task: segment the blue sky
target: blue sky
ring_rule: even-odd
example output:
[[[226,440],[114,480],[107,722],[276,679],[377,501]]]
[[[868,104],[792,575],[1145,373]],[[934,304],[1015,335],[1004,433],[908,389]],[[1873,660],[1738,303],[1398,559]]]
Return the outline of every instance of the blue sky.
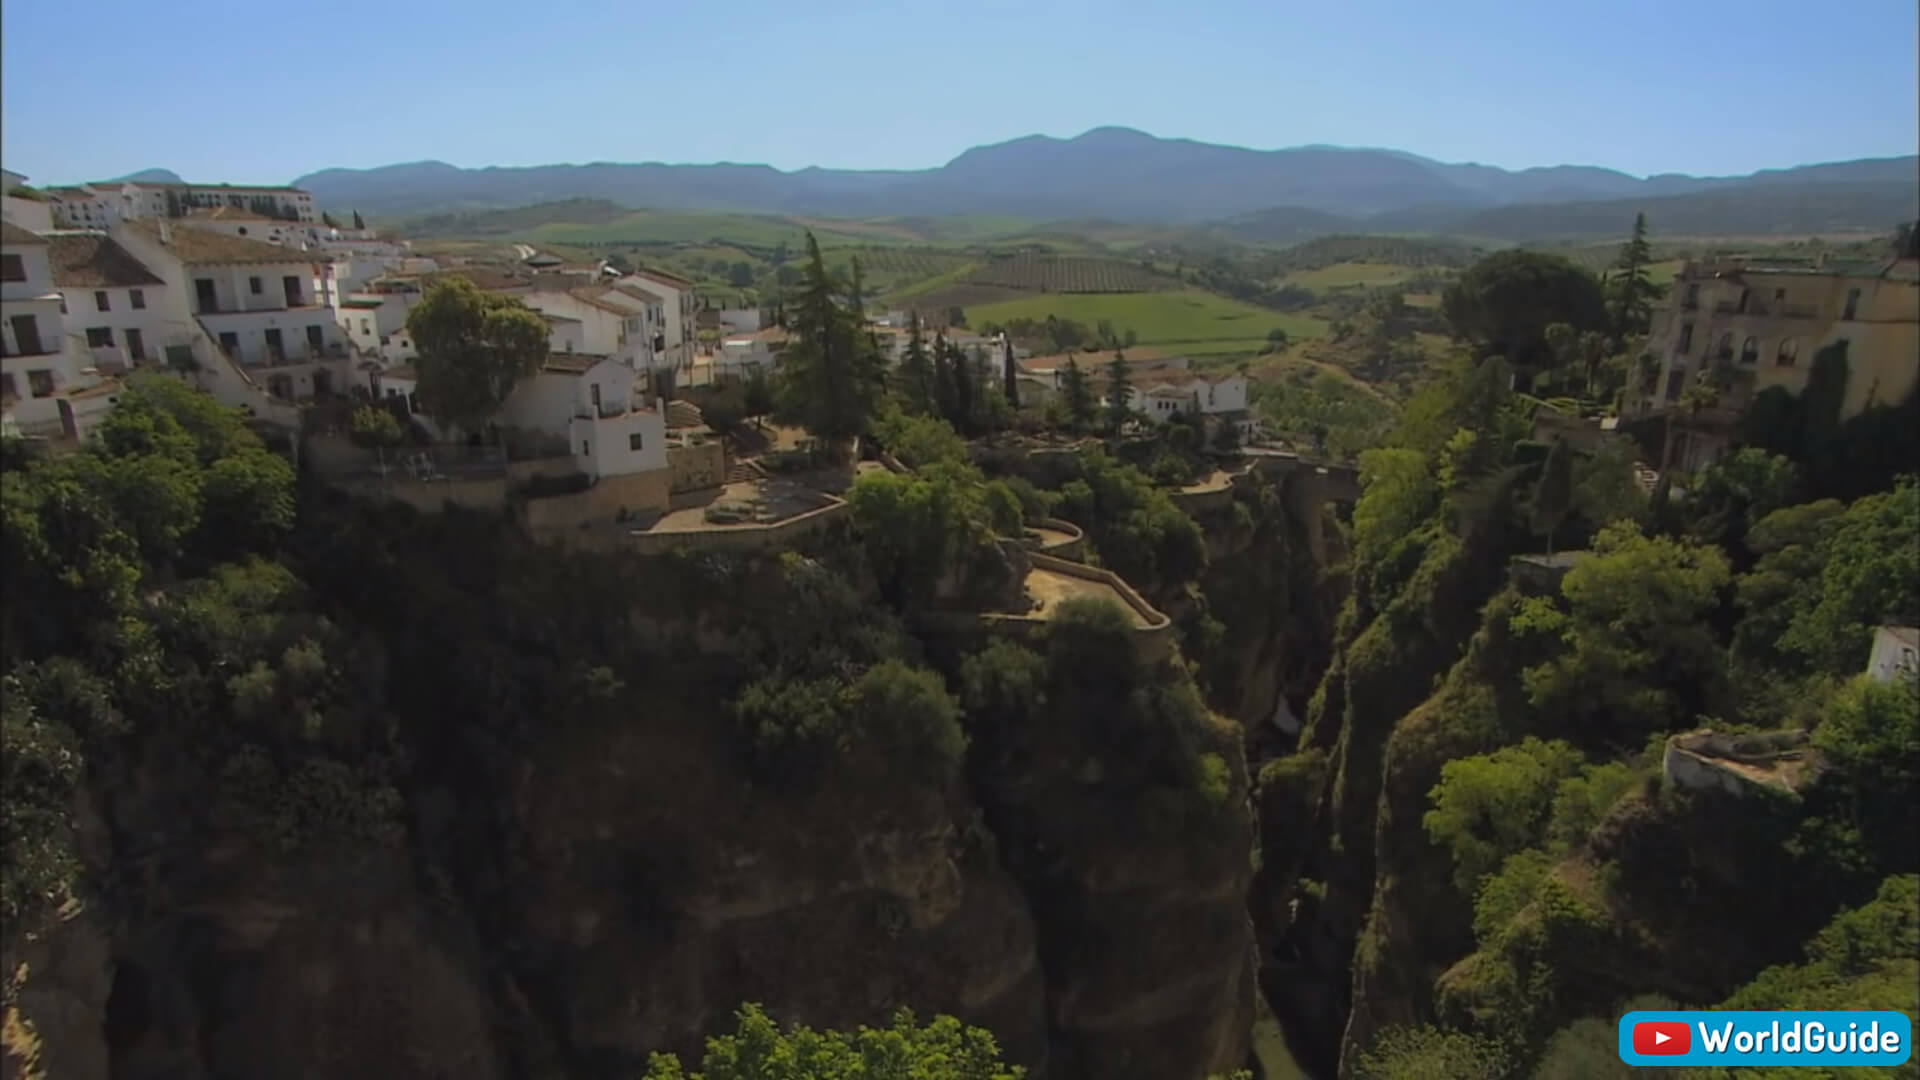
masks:
[[[340,0],[304,5],[5,0],[0,22],[0,162],[43,183],[95,179],[163,166],[196,181],[283,182],[317,168],[438,159],[461,165],[604,161],[737,161],[863,168],[934,167],[970,146],[1037,132],[1065,136],[1106,124],[1261,149],[1315,143],[1400,148],[1436,158],[1517,167],[1575,162],[1645,172],[1736,173],[1815,161],[1916,152],[1919,18],[1914,0],[1844,0],[1819,6],[1773,0],[1506,0],[1189,0],[974,0],[968,3],[753,0],[654,2]]]

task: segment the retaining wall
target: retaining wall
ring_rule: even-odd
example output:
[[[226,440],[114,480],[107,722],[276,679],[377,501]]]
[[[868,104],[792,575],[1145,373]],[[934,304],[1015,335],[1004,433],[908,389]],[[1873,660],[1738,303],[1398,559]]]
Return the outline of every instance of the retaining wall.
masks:
[[[670,493],[675,494],[718,488],[724,484],[727,471],[727,465],[723,445],[717,441],[694,445],[670,447],[667,453],[670,478]]]
[[[1108,585],[1133,612],[1148,625],[1135,628],[1135,640],[1142,659],[1154,664],[1175,655],[1176,643],[1174,628],[1169,617],[1157,610],[1126,582],[1113,572],[1045,554],[1035,553],[1029,556],[1033,567]],[[980,630],[1026,639],[1038,638],[1052,620],[1041,616],[1000,612],[941,612],[923,616],[922,621],[929,629],[961,633]]]
[[[375,476],[346,477],[330,480],[331,486],[362,498],[403,502],[425,512],[442,512],[449,503],[463,508],[496,511],[504,510],[507,500],[508,483],[505,474],[468,478],[452,478],[430,481],[416,480],[397,470],[385,480]]]
[[[526,499],[523,511],[526,527],[536,535],[578,529],[582,526],[616,521],[623,510],[630,515],[666,511],[670,504],[670,470],[651,470],[619,476],[604,477],[584,491]]]
[[[835,499],[828,504],[773,524],[711,525],[697,529],[657,531],[608,527],[549,532],[540,538],[570,549],[618,550],[644,555],[662,555],[682,547],[703,551],[756,551],[788,546],[845,515],[849,506],[843,501]]]
[[[1055,530],[1070,534],[1070,539],[1058,542],[1050,547],[1041,545],[1036,542],[1027,545],[1031,550],[1060,559],[1081,561],[1085,559],[1087,542],[1083,530],[1073,522],[1051,517],[1040,519],[1033,523],[1034,527]]]

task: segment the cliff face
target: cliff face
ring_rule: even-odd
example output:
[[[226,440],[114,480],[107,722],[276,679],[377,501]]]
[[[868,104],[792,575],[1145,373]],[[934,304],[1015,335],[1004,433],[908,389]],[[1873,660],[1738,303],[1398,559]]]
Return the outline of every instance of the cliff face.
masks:
[[[99,810],[84,906],[33,938],[8,942],[7,1077],[631,1077],[653,1050],[695,1052],[743,1001],[761,1001],[777,1019],[837,1028],[881,1021],[898,1006],[952,1014],[994,1032],[1009,1058],[1046,1077],[1190,1080],[1241,1066],[1247,1054],[1257,969],[1246,907],[1253,833],[1238,728],[1210,721],[1188,736],[1220,765],[1209,797],[1100,736],[1104,712],[1062,699],[1025,749],[932,787],[891,775],[858,748],[801,782],[767,784],[722,707],[739,685],[710,655],[745,648],[743,626],[781,630],[731,592],[690,611],[676,593],[636,605],[627,581],[570,565],[559,595],[445,610],[444,618],[500,621],[454,634],[425,616],[444,596],[390,604],[396,621],[366,623],[368,682],[386,681],[397,737],[392,820],[363,842],[280,844],[229,803],[234,782],[187,738],[150,737],[88,779]],[[564,611],[550,632],[603,654],[640,641],[648,652],[620,669],[628,704],[588,715],[577,702],[516,699],[501,669],[523,657],[477,658],[468,641],[525,638],[529,611]],[[1151,698],[1192,694],[1185,671],[1167,666],[1139,686]],[[383,567],[392,581],[355,583],[373,596],[437,557],[428,549]],[[513,564],[488,558],[474,572],[511,581]]]

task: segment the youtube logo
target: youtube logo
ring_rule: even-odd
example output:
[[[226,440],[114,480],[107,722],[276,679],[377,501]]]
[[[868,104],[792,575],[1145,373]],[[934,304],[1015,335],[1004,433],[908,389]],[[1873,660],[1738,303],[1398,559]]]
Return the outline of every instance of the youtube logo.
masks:
[[[1632,1050],[1636,1055],[1685,1055],[1691,1050],[1691,1032],[1688,1023],[1677,1021],[1643,1021],[1635,1024],[1632,1030]]]

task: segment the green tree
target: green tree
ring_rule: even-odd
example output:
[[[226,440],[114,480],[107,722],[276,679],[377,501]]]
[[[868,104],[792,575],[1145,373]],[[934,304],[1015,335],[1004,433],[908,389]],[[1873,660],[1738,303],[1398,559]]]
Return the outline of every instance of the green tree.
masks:
[[[1546,327],[1561,322],[1578,332],[1607,328],[1606,306],[1596,278],[1560,256],[1516,249],[1494,253],[1475,263],[1442,293],[1442,312],[1456,337],[1472,344],[1477,357],[1501,356],[1517,367],[1532,372],[1550,367],[1554,356],[1546,338]]]
[[[795,337],[783,353],[779,394],[781,410],[825,442],[833,454],[842,456],[852,440],[864,432],[879,402],[885,381],[881,358],[858,308],[858,284],[853,285],[855,303],[850,310],[838,301],[838,283],[826,266],[816,239],[807,233],[807,258],[798,295],[787,319]]]
[[[751,265],[744,261],[735,261],[728,266],[727,277],[729,284],[737,288],[747,288],[753,284],[754,277]]]
[[[353,227],[356,230],[364,230],[366,226],[362,217],[358,210],[352,211]]]
[[[385,408],[375,405],[363,405],[356,409],[351,418],[349,436],[355,446],[375,451],[381,472],[385,472],[384,454],[388,449],[398,446],[403,438],[398,422],[392,412]]]
[[[738,1012],[735,1032],[710,1038],[697,1070],[688,1072],[674,1055],[652,1054],[645,1080],[1023,1080],[1025,1070],[1004,1064],[993,1036],[985,1030],[965,1026],[950,1016],[937,1016],[932,1023],[920,1027],[911,1011],[900,1010],[886,1029],[858,1028],[855,1032],[815,1031],[799,1024],[782,1031],[757,1004],[747,1004]]]
[[[1274,327],[1267,334],[1266,339],[1269,347],[1267,351],[1274,352],[1283,351],[1289,345],[1289,337],[1284,328]]]
[[[1455,870],[1455,883],[1465,894],[1473,895],[1483,878],[1495,872],[1507,858],[1542,842],[1561,783],[1577,775],[1585,760],[1569,743],[1531,738],[1489,754],[1451,760],[1442,766],[1440,782],[1428,793],[1432,808],[1423,816],[1423,827],[1435,843],[1451,852]]]
[[[1777,646],[1799,669],[1846,675],[1863,668],[1874,628],[1891,616],[1920,611],[1920,554],[1912,540],[1920,531],[1920,482],[1908,476],[1892,491],[1856,500],[1818,543],[1810,568],[1818,574],[1801,579],[1786,600],[1788,619]],[[1755,527],[1757,531],[1775,520],[1771,515]]]
[[[775,389],[763,367],[755,366],[746,380],[743,404],[746,415],[758,427],[763,419],[774,411],[776,404]]]
[[[322,221],[324,225],[330,228],[338,228],[338,223],[329,212],[322,212]]]
[[[1552,555],[1555,535],[1570,512],[1573,504],[1572,471],[1572,449],[1564,438],[1555,438],[1532,494],[1530,508],[1535,529],[1545,537],[1548,555]]]
[[[1095,396],[1085,374],[1070,356],[1062,375],[1062,393],[1065,400],[1069,418],[1075,431],[1085,431],[1093,425],[1097,412],[1097,404]]]
[[[1019,369],[1015,356],[1011,337],[1002,337],[1002,371],[1001,376],[1005,398],[1010,410],[1017,412],[1020,407],[1020,400],[1018,383]]]
[[[948,421],[964,435],[972,435],[977,429],[978,398],[982,389],[977,382],[978,365],[957,346],[949,346],[950,352],[947,364],[952,380],[952,413],[947,416]]]
[[[1510,1069],[1507,1053],[1498,1041],[1469,1034],[1422,1026],[1388,1028],[1381,1032],[1371,1047],[1359,1054],[1353,1072],[1354,1080],[1503,1080]]]
[[[1611,331],[1616,341],[1623,342],[1629,338],[1647,332],[1654,302],[1661,292],[1649,279],[1648,267],[1652,259],[1651,245],[1648,240],[1645,213],[1636,214],[1630,238],[1623,245],[1613,265],[1613,271],[1608,280],[1607,298]]]
[[[1590,554],[1575,564],[1561,581],[1560,598],[1528,597],[1512,620],[1514,630],[1551,647],[1552,657],[1523,671],[1523,682],[1533,705],[1569,734],[1587,740],[1635,745],[1652,732],[1672,730],[1717,705],[1724,685],[1723,654],[1709,619],[1731,577],[1726,556],[1718,549],[1642,534],[1634,522],[1609,524],[1597,534]]]
[[[947,326],[964,329],[968,327],[965,311],[961,306],[956,305],[948,307],[947,318]]]
[[[901,397],[908,410],[919,415],[932,415],[935,411],[935,370],[927,350],[922,323],[917,309],[910,313],[908,340],[900,362],[897,385]]]
[[[733,433],[745,419],[747,413],[744,386],[730,385],[709,396],[701,408],[703,419],[709,428],[715,432],[724,435]]]
[[[1106,426],[1110,435],[1120,434],[1131,415],[1129,369],[1122,349],[1114,348],[1112,360],[1108,363],[1106,392],[1107,396]]]
[[[515,298],[480,290],[467,278],[455,277],[436,284],[410,313],[406,323],[420,353],[413,363],[419,374],[419,395],[426,410],[442,424],[472,433],[490,423],[519,381],[535,373],[547,354],[547,327],[540,317]]]
[[[956,383],[956,374],[953,363],[953,351],[945,339],[944,332],[936,332],[932,350],[932,394],[933,414],[950,423],[957,413],[959,392]]]

